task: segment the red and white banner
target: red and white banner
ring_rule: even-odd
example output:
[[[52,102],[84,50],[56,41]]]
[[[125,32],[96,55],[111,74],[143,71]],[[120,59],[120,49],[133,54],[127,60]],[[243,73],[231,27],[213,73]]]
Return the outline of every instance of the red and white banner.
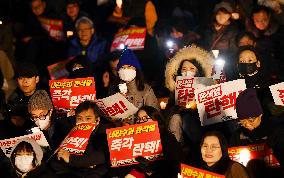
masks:
[[[89,141],[90,137],[91,134],[97,125],[98,124],[86,123],[82,123],[78,124],[70,131],[68,135],[61,144],[59,148],[67,151],[71,154],[75,154],[79,155],[84,154],[85,151]]]
[[[90,77],[86,78],[68,79],[54,80],[50,80],[49,83],[50,91],[54,107],[57,109],[66,109],[75,108],[82,102],[86,100],[95,100],[96,98],[95,82],[93,77]]]
[[[204,88],[202,87],[213,85],[213,80],[209,78],[201,77],[194,77],[194,78],[186,76],[177,76],[176,82],[175,93],[175,101],[176,105],[182,106],[184,107],[191,102],[195,102],[195,97],[194,93],[195,89]]]
[[[237,118],[236,107],[236,99],[240,92],[246,89],[245,79],[240,79],[238,80],[232,81],[199,89],[195,90],[195,94],[197,106],[201,123],[203,126],[225,121],[235,119]]]
[[[144,49],[144,46],[146,34],[146,28],[135,27],[131,27],[131,28],[124,30],[118,32],[115,36],[111,46],[111,51],[118,50],[122,50],[120,46],[122,45],[127,46],[128,49],[132,49],[135,50],[140,49]]]
[[[146,123],[126,126],[117,128],[109,129],[106,130],[107,136],[110,155],[110,159],[112,167],[116,167],[129,165],[139,163],[134,159],[139,156],[144,157],[149,160],[154,160],[158,159],[162,157],[162,148],[159,130],[157,122],[148,122]]]
[[[134,114],[138,111],[138,108],[137,108],[131,103],[122,95],[120,93],[116,93],[116,94],[110,96],[102,99],[98,99],[95,101],[97,105],[101,111],[104,115],[104,116],[109,117],[113,119],[124,119]]]
[[[54,19],[52,19],[40,17],[39,20],[40,21],[43,28],[49,33],[50,37],[51,37],[59,41],[61,41],[65,40],[65,37],[63,29],[63,24],[62,20]]]
[[[2,140],[0,140],[0,146],[2,150],[7,157],[10,157],[13,146],[14,147],[18,140],[25,138],[30,138],[36,141],[40,146],[45,147],[49,147],[49,145],[42,131],[39,132],[35,133],[18,137]]]
[[[284,82],[283,82],[281,83],[280,83],[273,85],[269,87],[273,97],[275,105],[279,105],[284,106]]]
[[[178,177],[181,178],[225,178],[225,176],[224,175],[220,175],[215,173],[200,169],[183,164],[181,164],[181,176]]]
[[[245,146],[233,147],[228,149],[228,153],[230,158],[233,160],[238,162],[246,166],[249,160],[254,159],[260,159],[264,160],[267,164],[267,165],[275,167],[276,166],[280,166],[279,162],[277,160],[273,154],[272,150],[264,143],[260,144],[257,144]]]
[[[69,73],[66,69],[66,64],[72,60],[73,58],[65,60],[64,60],[54,64],[48,66],[47,68],[51,79],[53,80],[64,79],[68,77]]]

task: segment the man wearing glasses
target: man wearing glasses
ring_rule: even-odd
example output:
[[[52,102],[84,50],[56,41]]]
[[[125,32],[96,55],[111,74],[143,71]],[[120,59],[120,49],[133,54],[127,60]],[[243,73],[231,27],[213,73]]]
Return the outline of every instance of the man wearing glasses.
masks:
[[[71,118],[58,118],[54,113],[52,102],[49,96],[46,91],[42,90],[37,90],[31,97],[29,101],[28,108],[29,113],[31,119],[40,130],[42,130],[52,150],[57,148],[61,142],[72,128],[75,122],[75,120]]]
[[[251,145],[261,143],[265,143],[272,149],[275,156],[279,162],[283,167],[284,163],[284,128],[283,123],[276,123],[270,118],[268,113],[264,112],[260,103],[257,97],[256,90],[251,88],[242,91],[236,100],[236,108],[238,119],[240,124],[240,128],[236,132],[232,134],[230,141],[230,146],[240,146]]]

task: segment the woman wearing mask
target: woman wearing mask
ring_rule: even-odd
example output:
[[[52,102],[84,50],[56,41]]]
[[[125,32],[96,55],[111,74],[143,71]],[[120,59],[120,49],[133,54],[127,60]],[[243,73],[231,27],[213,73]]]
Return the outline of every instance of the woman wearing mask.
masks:
[[[11,160],[12,168],[13,168],[11,174],[9,178],[19,177],[24,178],[39,178],[37,177],[46,178],[56,178],[57,176],[51,172],[46,165],[42,163],[43,157],[43,151],[39,145],[32,139],[28,138],[24,138],[24,139],[19,140],[13,148],[12,151],[10,159]]]
[[[114,94],[115,92],[119,92],[125,96],[130,102],[138,108],[139,108],[146,105],[148,106],[152,106],[157,109],[159,108],[157,99],[155,95],[153,90],[148,84],[144,83],[144,80],[140,63],[133,51],[129,50],[131,49],[125,49],[127,50],[123,51],[122,55],[119,60],[117,67],[119,79],[121,80],[119,85],[117,86],[112,86],[110,90],[110,93]]]
[[[187,149],[193,149],[198,150],[198,146],[193,145],[199,145],[202,133],[201,132],[201,126],[195,102],[189,103],[191,108],[187,108],[175,105],[174,97],[175,87],[175,81],[177,76],[203,77],[210,78],[212,70],[213,64],[213,57],[206,51],[196,46],[191,46],[179,50],[176,54],[169,62],[166,67],[165,75],[166,87],[170,90],[171,94],[167,107],[171,110],[170,116],[167,123],[169,129],[175,136],[178,142],[180,142],[184,150],[187,154],[188,152],[195,153]],[[196,158],[196,156],[188,156],[192,158]],[[191,161],[197,161],[196,159]]]
[[[226,140],[224,136],[218,132],[214,131],[210,131],[212,132],[207,132],[203,137],[201,141],[201,154],[203,162],[201,168],[208,171],[223,175],[227,178],[249,178],[248,174],[245,167],[239,163],[236,162],[231,160],[228,155],[228,146]]]
[[[254,88],[259,89],[264,88],[269,86],[269,76],[267,76],[265,72],[265,67],[267,66],[263,66],[263,63],[259,55],[256,50],[256,49],[251,46],[245,46],[240,48],[238,55],[238,62],[237,66],[239,78],[245,79],[247,88]]]

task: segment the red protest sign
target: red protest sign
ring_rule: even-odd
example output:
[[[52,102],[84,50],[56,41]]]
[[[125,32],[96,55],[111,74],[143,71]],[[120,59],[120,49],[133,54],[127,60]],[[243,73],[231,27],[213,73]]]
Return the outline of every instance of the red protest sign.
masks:
[[[229,157],[233,160],[238,162],[246,166],[249,160],[254,159],[261,159],[265,161],[269,166],[280,166],[279,162],[277,160],[273,154],[272,150],[264,143],[260,144],[258,144],[250,145],[246,146],[234,147],[228,149]]]
[[[115,49],[121,50],[120,45],[122,45],[122,44],[126,46],[130,49],[134,49],[132,50],[139,49],[144,49],[144,46],[146,34],[146,28],[135,27],[131,27],[131,28],[124,30],[118,32],[115,36],[111,46],[111,51],[117,50]]]
[[[192,103],[190,102],[195,102],[195,95],[194,93],[195,89],[196,89],[211,85],[213,84],[213,80],[211,78],[199,77],[194,77],[194,78],[186,76],[177,76],[176,82],[175,93],[175,99],[176,105],[186,107],[186,105]]]
[[[82,123],[78,124],[70,131],[68,135],[61,144],[59,148],[63,149],[67,151],[71,154],[76,154],[81,155],[79,154],[84,154],[86,148],[88,144],[89,139],[91,134],[97,125],[98,124],[88,123]]]
[[[115,94],[110,96],[102,99],[99,99],[95,101],[100,110],[104,115],[104,116],[109,117],[113,119],[123,119],[128,117],[134,114],[139,110],[123,96],[119,93],[117,93]]]
[[[87,78],[68,79],[54,80],[50,80],[49,83],[50,91],[54,107],[58,109],[68,109],[77,107],[82,101],[89,100],[95,100],[96,98],[96,94],[94,78],[93,77],[89,77]]]
[[[51,19],[47,18],[39,17],[39,21],[40,21],[42,27],[48,32],[49,36],[59,41],[61,41],[65,40],[65,38],[63,30],[63,24],[62,20],[55,19]]]
[[[66,69],[65,67],[67,63],[71,61],[73,58],[65,60],[64,60],[54,64],[48,66],[47,68],[51,79],[54,80],[59,79],[63,79],[68,77],[69,73]]]
[[[240,79],[238,80],[232,81],[199,89],[195,90],[195,94],[198,111],[202,126],[203,125],[208,125],[229,120],[237,118],[237,115],[235,106],[237,97],[240,92],[246,89],[245,79]]]
[[[108,143],[112,167],[126,166],[127,165],[135,164],[138,162],[134,159],[139,156],[142,156],[149,160],[156,160],[162,156],[162,147],[161,143],[159,130],[157,122],[148,122],[142,124],[132,125],[116,128],[111,129],[107,129],[106,134],[107,132]]]
[[[200,169],[183,164],[181,164],[181,177],[184,178],[200,178],[198,177],[203,178],[203,177],[206,178],[225,178],[225,176],[224,175],[220,175],[215,173]]]

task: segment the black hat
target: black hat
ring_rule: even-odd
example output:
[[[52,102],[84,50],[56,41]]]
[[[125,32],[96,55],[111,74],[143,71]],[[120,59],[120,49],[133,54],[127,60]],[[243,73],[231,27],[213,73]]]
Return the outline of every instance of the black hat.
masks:
[[[249,88],[240,93],[236,100],[236,109],[237,115],[239,120],[246,119],[252,117],[257,117],[263,113],[262,107],[259,100],[258,101],[256,90],[251,88]]]
[[[19,63],[16,67],[16,73],[15,71],[16,75],[15,73],[16,78],[25,77],[29,78],[40,75],[38,74],[38,70],[36,66],[34,64],[30,63]]]

